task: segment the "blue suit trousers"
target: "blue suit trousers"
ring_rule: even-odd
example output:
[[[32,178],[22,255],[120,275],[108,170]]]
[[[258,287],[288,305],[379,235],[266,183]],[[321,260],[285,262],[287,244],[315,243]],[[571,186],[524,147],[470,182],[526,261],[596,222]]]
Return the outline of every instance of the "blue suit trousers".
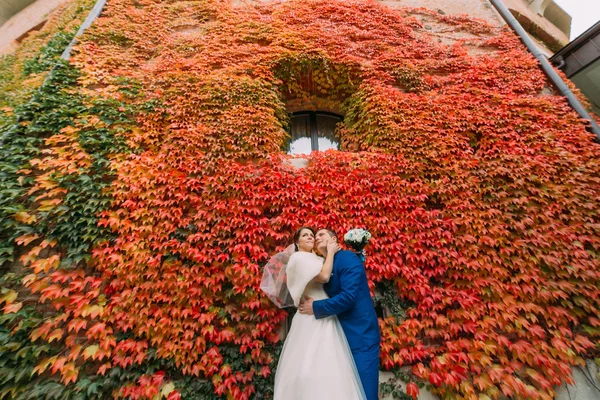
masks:
[[[365,392],[367,400],[377,400],[378,398],[380,351],[380,344],[375,344],[373,345],[353,350],[352,351],[353,357]]]

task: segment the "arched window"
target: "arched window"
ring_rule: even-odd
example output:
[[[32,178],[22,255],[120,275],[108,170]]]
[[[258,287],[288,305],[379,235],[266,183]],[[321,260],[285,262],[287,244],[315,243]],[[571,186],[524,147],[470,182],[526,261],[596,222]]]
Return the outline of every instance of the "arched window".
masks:
[[[342,121],[342,117],[331,113],[315,111],[294,113],[291,118],[291,139],[288,149],[288,154],[308,154],[314,151],[322,151],[330,149],[339,149],[339,140],[335,134],[336,124]]]

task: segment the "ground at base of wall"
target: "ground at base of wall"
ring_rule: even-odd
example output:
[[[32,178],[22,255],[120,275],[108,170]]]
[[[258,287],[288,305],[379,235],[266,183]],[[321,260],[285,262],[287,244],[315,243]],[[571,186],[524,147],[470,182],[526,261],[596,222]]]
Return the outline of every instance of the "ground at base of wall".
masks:
[[[599,377],[600,369],[593,360],[586,360],[586,367],[577,367],[572,370],[574,381],[574,385],[563,385],[556,390],[557,394],[555,400],[595,400],[600,399],[600,381]],[[418,399],[421,400],[438,400],[441,398],[425,388],[421,388]],[[380,371],[380,382],[386,382],[393,378],[393,373],[384,371]],[[380,398],[380,400],[393,400],[393,396],[390,395]]]

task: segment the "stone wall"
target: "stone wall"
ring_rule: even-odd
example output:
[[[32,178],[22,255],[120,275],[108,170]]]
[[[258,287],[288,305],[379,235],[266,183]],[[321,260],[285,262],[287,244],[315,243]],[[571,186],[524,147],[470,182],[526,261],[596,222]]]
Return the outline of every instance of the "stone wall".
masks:
[[[543,0],[545,1],[538,0],[531,3],[521,0],[502,0],[506,6],[525,29],[538,43],[543,50],[546,50],[547,55],[552,55],[555,51],[568,44],[570,31],[571,17],[562,10],[553,1]],[[549,20],[548,17],[553,19],[554,23]],[[555,23],[561,26],[559,28]]]
[[[573,369],[574,384],[570,385],[564,385],[557,389],[557,393],[556,400],[595,400],[600,399],[600,389],[599,368],[593,360],[587,360],[585,367],[577,367]]]
[[[0,20],[0,55],[12,52],[17,47],[19,43],[26,34],[31,31],[40,29],[50,13],[67,0],[37,0],[11,17],[4,23]]]
[[[561,23],[561,29],[544,17],[540,7],[547,8],[557,8],[553,1],[535,2],[530,4],[523,0],[504,0],[507,7],[517,16],[528,31],[533,32],[541,48],[550,56],[556,48],[568,43],[568,33],[570,25],[570,17],[566,15],[560,19]],[[18,45],[19,41],[31,30],[39,29],[51,11],[67,0],[38,0],[10,18],[10,14],[18,9],[6,6],[4,15],[0,12],[0,54],[11,53]],[[446,14],[467,14],[473,17],[480,18],[494,25],[501,25],[505,23],[488,0],[456,0],[452,1],[442,0],[378,0],[389,7],[425,7]],[[233,5],[261,0],[232,0]],[[3,7],[4,0],[0,0],[0,11]]]
[[[503,0],[504,3],[537,43],[539,48],[549,56],[569,42],[569,37],[571,17],[567,14],[551,0],[537,0],[532,2],[523,0]],[[380,2],[391,7],[423,7],[447,14],[468,14],[469,16],[482,19],[493,25],[503,25],[504,21],[489,0],[456,0],[452,1],[438,0],[380,0]],[[549,20],[551,17],[554,23]]]
[[[499,25],[503,24],[502,18],[488,0],[455,0],[451,1],[443,0],[380,0],[380,3],[384,4],[390,7],[413,7],[417,8],[422,7],[438,11],[447,14],[467,14],[472,17],[483,19],[489,23],[495,25]]]
[[[13,16],[32,3],[36,0],[0,0],[0,27]]]
[[[592,360],[587,360],[585,367],[577,367],[572,369],[574,383],[571,385],[563,385],[556,389],[557,392],[555,400],[595,400],[600,399],[600,376],[599,378],[600,369],[596,363]],[[438,400],[440,398],[425,388],[421,388],[418,400]],[[393,378],[393,373],[381,371],[380,374],[380,382],[387,382]],[[393,400],[392,395],[379,398],[382,400]],[[405,385],[401,384],[402,388],[405,388]]]

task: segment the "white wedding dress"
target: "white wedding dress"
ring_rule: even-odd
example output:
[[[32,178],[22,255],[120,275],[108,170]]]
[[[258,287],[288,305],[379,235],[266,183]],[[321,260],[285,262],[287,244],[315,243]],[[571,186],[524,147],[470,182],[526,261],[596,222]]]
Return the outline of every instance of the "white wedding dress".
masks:
[[[298,312],[293,318],[290,332],[285,341],[279,361],[275,377],[274,400],[362,400],[366,398],[347,340],[337,317],[333,316],[317,320],[313,315],[305,315]],[[322,284],[310,282],[320,272],[324,260],[312,253],[304,252],[296,252],[290,257],[286,271],[288,289],[297,307],[303,294],[318,300],[328,298]]]

